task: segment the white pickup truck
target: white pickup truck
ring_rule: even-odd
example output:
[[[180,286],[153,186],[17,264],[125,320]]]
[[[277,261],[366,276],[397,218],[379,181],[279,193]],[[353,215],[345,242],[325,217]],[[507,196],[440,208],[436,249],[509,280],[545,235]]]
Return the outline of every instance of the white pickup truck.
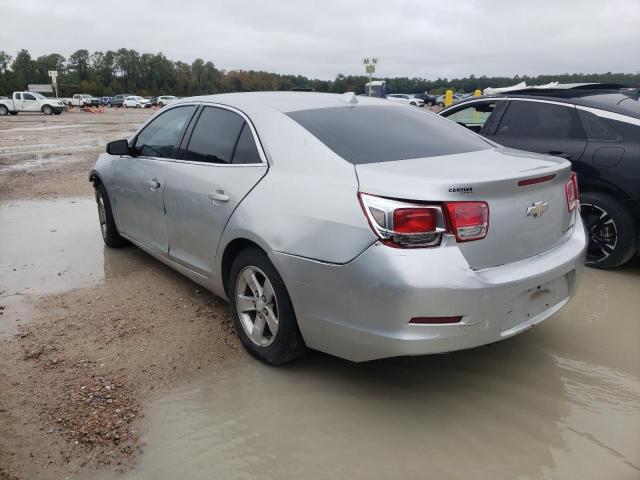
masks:
[[[69,107],[79,107],[83,108],[93,106],[100,106],[100,101],[99,99],[88,94],[76,94],[71,98],[65,99],[65,101]]]
[[[0,100],[0,116],[10,115],[17,115],[18,112],[40,112],[46,115],[56,114],[57,115],[61,113],[65,110],[65,104],[59,99],[48,98],[38,93],[32,92],[24,91],[22,92],[14,92],[11,99]]]

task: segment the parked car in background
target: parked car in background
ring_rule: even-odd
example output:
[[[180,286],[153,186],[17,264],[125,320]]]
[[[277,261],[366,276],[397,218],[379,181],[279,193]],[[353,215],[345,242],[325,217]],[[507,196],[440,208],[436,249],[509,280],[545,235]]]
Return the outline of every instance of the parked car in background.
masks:
[[[129,96],[131,96],[131,94],[119,94],[112,97],[108,105],[108,106],[113,107],[122,107],[124,104],[124,100]]]
[[[178,100],[178,98],[174,96],[166,95],[162,96],[158,96],[157,103],[160,108],[161,108],[174,102]]]
[[[148,99],[151,106],[156,106],[158,103],[158,97],[156,96],[146,96],[142,98]]]
[[[52,98],[48,98],[38,93],[34,92],[22,91],[24,92],[14,92],[11,99],[0,99],[0,116],[12,115],[16,115],[20,112],[40,112],[46,115],[56,114],[57,115],[61,113],[65,110],[65,105],[62,100]]]
[[[129,241],[230,302],[231,316],[242,343],[252,355],[270,364],[281,364],[299,356],[309,347],[357,362],[402,355],[417,355],[465,349],[509,338],[547,319],[568,303],[576,290],[582,272],[586,237],[578,210],[577,185],[568,160],[502,148],[438,116],[377,98],[298,92],[250,92],[183,99],[159,111],[129,139],[110,142],[89,175],[95,189],[100,229],[107,247],[122,246]]]
[[[422,99],[425,105],[432,106],[436,105],[436,97],[435,95],[431,95],[427,93],[418,93],[420,94],[416,94],[410,95],[416,98]]]
[[[112,97],[106,96],[104,96],[100,98],[100,105],[103,106],[107,106],[110,104],[111,100]]]
[[[77,107],[84,108],[92,106],[100,106],[100,99],[88,94],[76,94],[70,98],[66,100],[67,106],[72,107]]]
[[[126,109],[131,107],[136,108],[147,108],[151,106],[151,104],[149,100],[143,97],[139,96],[127,96],[124,100],[123,105]]]
[[[400,103],[402,104],[420,107],[424,107],[424,101],[420,98],[416,98],[412,95],[406,94],[387,94],[386,99],[396,103]]]
[[[441,115],[499,144],[509,147],[564,158],[572,162],[573,170],[579,175],[581,211],[590,237],[586,261],[588,265],[603,268],[613,268],[624,264],[640,250],[640,105],[638,89],[613,88],[609,85],[587,84],[558,85],[552,89],[530,89],[511,91],[502,95],[473,97],[441,111]]]

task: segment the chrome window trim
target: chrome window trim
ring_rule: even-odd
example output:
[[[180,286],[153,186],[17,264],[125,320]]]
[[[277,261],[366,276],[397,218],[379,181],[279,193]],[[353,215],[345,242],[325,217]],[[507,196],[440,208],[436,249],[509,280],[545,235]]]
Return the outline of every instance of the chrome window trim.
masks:
[[[630,116],[597,108],[584,106],[580,105],[576,105],[576,108],[585,111],[589,112],[599,117],[631,124],[638,126],[640,126],[640,119],[635,118]]]
[[[129,143],[139,135],[142,131],[149,124],[158,116],[167,112],[172,109],[187,106],[208,106],[220,108],[231,111],[241,116],[246,123],[250,127],[261,161],[260,163],[248,164],[218,163],[205,162],[190,160],[154,157],[131,157],[134,158],[143,158],[151,160],[177,163],[203,165],[221,167],[245,167],[268,166],[270,165],[269,161],[257,131],[250,118],[243,112],[237,108],[226,105],[213,102],[195,101],[187,101],[183,103],[173,103],[158,111],[158,113],[152,116],[128,139]]]

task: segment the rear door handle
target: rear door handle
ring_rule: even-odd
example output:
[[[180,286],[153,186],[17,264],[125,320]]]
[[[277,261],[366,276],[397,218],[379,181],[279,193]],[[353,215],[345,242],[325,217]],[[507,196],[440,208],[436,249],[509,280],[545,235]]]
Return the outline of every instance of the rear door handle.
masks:
[[[160,183],[156,180],[158,179],[152,179],[152,180],[147,182],[147,184],[149,188],[151,191],[155,191],[160,187]]]
[[[214,201],[225,202],[229,201],[230,197],[228,194],[227,194],[222,190],[218,190],[208,195],[211,200]]]

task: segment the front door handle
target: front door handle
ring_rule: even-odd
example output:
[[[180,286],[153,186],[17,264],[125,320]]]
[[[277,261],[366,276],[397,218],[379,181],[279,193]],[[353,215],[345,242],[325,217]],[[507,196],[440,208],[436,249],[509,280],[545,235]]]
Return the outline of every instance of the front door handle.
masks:
[[[150,181],[147,182],[147,184],[149,188],[149,190],[154,191],[155,191],[160,187],[160,183],[155,178]]]
[[[225,202],[229,201],[230,197],[228,194],[227,194],[222,190],[218,190],[208,195],[211,200],[215,203],[216,201],[221,202]]]

